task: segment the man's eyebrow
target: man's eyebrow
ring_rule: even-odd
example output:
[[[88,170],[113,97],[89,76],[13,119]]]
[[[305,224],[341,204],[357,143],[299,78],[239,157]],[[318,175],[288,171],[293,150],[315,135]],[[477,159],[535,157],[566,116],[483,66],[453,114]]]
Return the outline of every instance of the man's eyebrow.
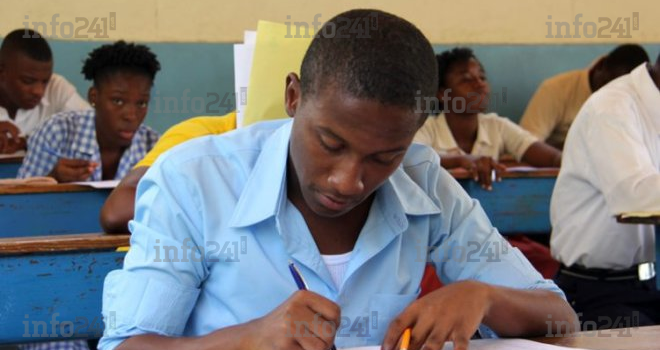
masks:
[[[336,134],[334,132],[327,128],[322,126],[318,126],[317,129],[322,132],[327,134],[332,137],[335,138],[340,141],[345,143],[347,142],[343,138]],[[373,154],[390,153],[405,151],[407,149],[404,147],[398,147],[393,149],[374,152]]]

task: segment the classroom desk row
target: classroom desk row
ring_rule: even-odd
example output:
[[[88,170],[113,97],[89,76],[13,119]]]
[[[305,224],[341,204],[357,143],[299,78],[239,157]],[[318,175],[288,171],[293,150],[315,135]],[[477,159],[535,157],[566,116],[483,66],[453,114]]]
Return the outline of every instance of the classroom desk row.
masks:
[[[110,271],[121,267],[125,253],[115,249],[128,245],[129,235],[80,234],[74,235],[15,238],[0,238],[0,273],[3,277],[0,288],[0,344],[35,342],[57,339],[95,339],[101,336],[105,325],[100,313],[101,309],[103,280]],[[660,326],[652,327],[634,327],[625,329],[584,332],[556,337],[543,337],[530,340],[572,348],[612,350],[657,350],[660,338]],[[114,321],[110,317],[109,325]]]
[[[7,237],[21,237],[41,235],[53,235],[92,232],[102,232],[99,221],[100,210],[111,190],[107,189],[95,189],[85,186],[64,184],[38,186],[30,185],[0,186],[0,238]]]
[[[78,234],[74,235],[22,237],[16,238],[0,238],[0,339],[0,344],[43,341],[48,339],[65,337],[90,339],[99,338],[102,334],[104,327],[101,310],[103,281],[109,272],[122,267],[125,253],[116,251],[118,247],[128,246],[129,235]]]
[[[100,210],[110,191],[109,189],[95,189],[84,186],[63,184],[46,186],[0,186],[0,237],[16,237],[40,235],[52,235],[94,232],[100,232],[99,216]],[[454,172],[455,177],[471,196],[479,200],[495,226],[504,234],[524,233],[529,234],[546,234],[550,232],[549,211],[550,198],[557,174],[557,169],[528,172],[517,172],[503,174],[503,181],[495,184],[493,191],[486,191],[464,173]]]

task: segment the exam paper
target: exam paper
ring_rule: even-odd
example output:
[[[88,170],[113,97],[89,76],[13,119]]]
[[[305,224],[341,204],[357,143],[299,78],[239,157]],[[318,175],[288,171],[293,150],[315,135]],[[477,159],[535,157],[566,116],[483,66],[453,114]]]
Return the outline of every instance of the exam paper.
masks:
[[[546,344],[524,339],[479,339],[477,340],[471,340],[469,344],[469,349],[472,350],[560,350],[565,349],[580,350],[584,350],[586,349],[570,348]],[[370,346],[366,347],[345,348],[342,350],[380,350],[381,346]],[[442,350],[453,350],[453,343],[450,342],[446,342]]]
[[[14,153],[8,154],[0,154],[0,159],[8,159],[12,158],[25,157],[26,153],[24,150],[21,150]]]
[[[118,185],[119,181],[120,180],[106,180],[102,181],[93,181],[77,182],[73,182],[70,184],[88,186],[97,189],[113,189]]]

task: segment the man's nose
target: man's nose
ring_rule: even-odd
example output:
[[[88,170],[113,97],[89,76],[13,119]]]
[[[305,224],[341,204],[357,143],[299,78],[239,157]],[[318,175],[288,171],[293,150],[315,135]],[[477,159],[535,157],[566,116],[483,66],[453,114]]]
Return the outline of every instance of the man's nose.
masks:
[[[345,197],[351,197],[362,194],[364,190],[363,175],[363,171],[359,161],[348,161],[341,165],[335,168],[329,177],[329,182],[338,195]]]

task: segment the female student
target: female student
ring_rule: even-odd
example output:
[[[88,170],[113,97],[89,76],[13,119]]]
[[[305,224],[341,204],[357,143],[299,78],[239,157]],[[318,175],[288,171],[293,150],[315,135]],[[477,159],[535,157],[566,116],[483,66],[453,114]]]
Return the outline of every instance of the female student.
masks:
[[[156,56],[145,46],[119,41],[110,45],[105,45],[92,51],[84,64],[82,71],[86,79],[94,81],[88,92],[88,99],[94,110],[69,112],[57,114],[40,126],[28,142],[28,152],[17,176],[21,178],[36,176],[52,176],[60,182],[83,181],[96,181],[110,179],[121,179],[154,146],[159,134],[142,124],[147,112],[151,89],[156,73],[161,68]]]
[[[439,85],[437,95],[440,115],[429,117],[423,126],[416,135],[414,141],[428,145],[441,155],[441,166],[448,168],[465,168],[487,189],[491,188],[493,170],[499,176],[499,172],[504,170],[504,166],[498,163],[499,157],[504,154],[512,154],[518,160],[538,167],[559,167],[561,159],[561,152],[542,142],[510,120],[493,113],[485,114],[490,88],[484,69],[470,48],[455,48],[436,56],[439,74]]]

